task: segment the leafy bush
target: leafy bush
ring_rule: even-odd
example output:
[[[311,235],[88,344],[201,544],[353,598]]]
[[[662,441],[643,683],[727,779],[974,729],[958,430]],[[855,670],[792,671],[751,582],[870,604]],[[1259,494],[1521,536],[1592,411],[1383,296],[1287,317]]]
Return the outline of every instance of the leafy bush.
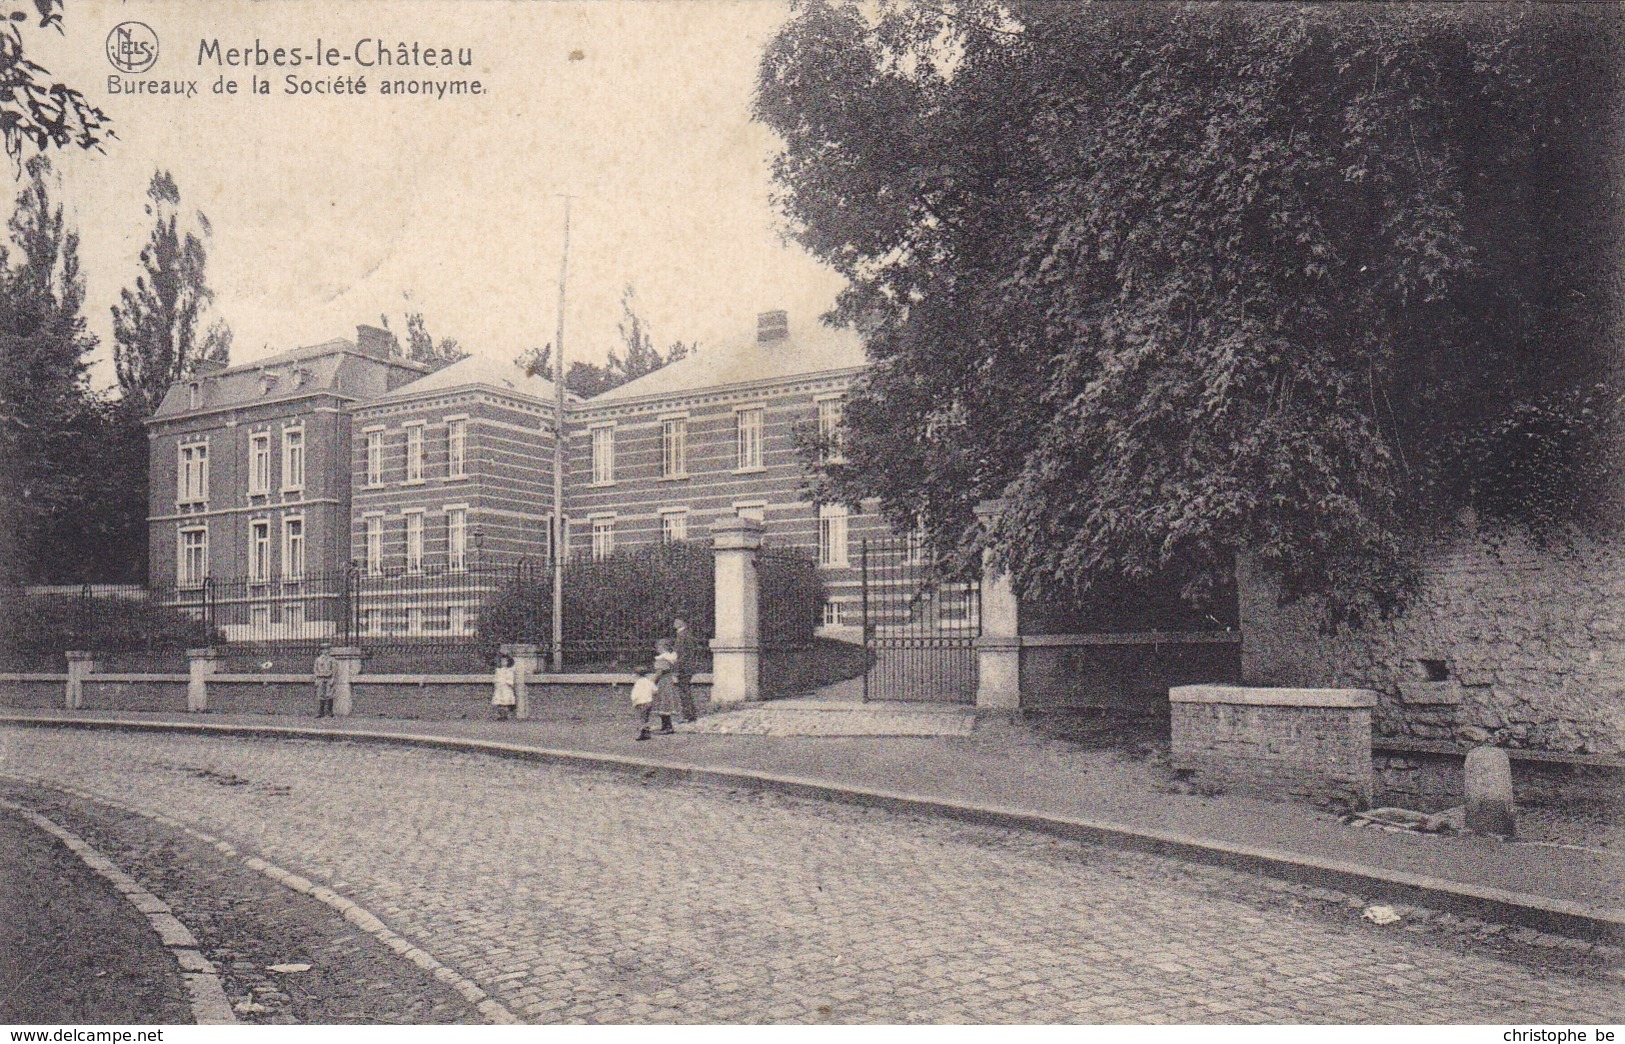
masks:
[[[179,650],[219,643],[221,637],[185,611],[157,604],[148,598],[90,595],[31,594],[24,590],[15,588],[0,593],[0,659],[12,664],[25,664],[60,669],[65,651],[79,649],[105,654],[121,652]]]

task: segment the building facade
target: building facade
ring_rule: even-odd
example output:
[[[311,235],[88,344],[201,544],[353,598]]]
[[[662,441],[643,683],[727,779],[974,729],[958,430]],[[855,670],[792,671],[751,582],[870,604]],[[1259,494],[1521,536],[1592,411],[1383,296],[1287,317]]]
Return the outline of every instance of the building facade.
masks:
[[[204,372],[170,390],[149,422],[149,574],[155,587],[174,587],[179,595],[203,590],[206,581],[220,581],[210,593],[229,638],[274,624],[293,634],[318,633],[330,625],[331,611],[321,578],[345,567],[350,552],[352,407],[424,376],[427,368],[393,356],[393,338],[384,331],[361,327],[356,341],[339,340],[291,351],[248,365]]]

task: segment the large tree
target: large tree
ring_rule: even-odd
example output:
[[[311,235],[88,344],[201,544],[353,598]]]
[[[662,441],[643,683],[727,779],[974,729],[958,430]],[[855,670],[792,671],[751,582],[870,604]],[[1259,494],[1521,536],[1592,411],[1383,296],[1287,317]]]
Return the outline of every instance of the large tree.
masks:
[[[0,247],[0,470],[6,494],[0,500],[0,554],[9,579],[60,580],[106,578],[106,564],[127,559],[131,537],[108,504],[123,499],[108,486],[126,480],[122,468],[102,469],[109,447],[110,409],[90,394],[85,377],[98,338],[88,332],[82,312],[85,290],[78,257],[78,237],[52,196],[55,183],[47,160],[36,156],[25,163],[25,180],[9,224],[10,248]]]
[[[199,327],[214,297],[207,281],[207,240],[211,232],[206,216],[198,211],[184,221],[179,188],[169,171],[156,170],[149,185],[146,212],[153,221],[153,228],[140,256],[141,271],[132,287],[121,291],[120,304],[112,306],[115,368],[126,405],[144,417],[151,415],[170,386],[192,375],[201,361],[227,362],[232,335],[223,320],[217,320],[205,331]]]
[[[877,498],[898,523],[924,523],[940,546],[990,547],[1027,592],[1080,592],[1098,584],[1172,577],[1198,602],[1223,582],[1236,552],[1255,553],[1291,593],[1329,593],[1335,613],[1387,608],[1406,586],[1407,548],[1420,525],[1467,505],[1534,524],[1605,523],[1620,471],[1608,454],[1620,410],[1614,246],[1622,37],[1617,9],[1531,6],[961,3],[852,5],[810,0],[769,46],[761,66],[755,113],[784,138],[774,169],[791,234],[850,281],[833,318],[863,331],[874,365],[846,409],[846,462],[822,473],[821,496]],[[1000,496],[1009,509],[987,535],[972,517],[976,501]]]

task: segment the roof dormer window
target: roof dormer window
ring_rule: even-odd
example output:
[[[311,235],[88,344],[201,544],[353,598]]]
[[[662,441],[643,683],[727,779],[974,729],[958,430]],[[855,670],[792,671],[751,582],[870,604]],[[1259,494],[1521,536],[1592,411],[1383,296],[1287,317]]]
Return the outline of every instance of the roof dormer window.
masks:
[[[189,387],[188,409],[196,409],[200,407],[202,402],[201,386],[201,382],[192,382]]]

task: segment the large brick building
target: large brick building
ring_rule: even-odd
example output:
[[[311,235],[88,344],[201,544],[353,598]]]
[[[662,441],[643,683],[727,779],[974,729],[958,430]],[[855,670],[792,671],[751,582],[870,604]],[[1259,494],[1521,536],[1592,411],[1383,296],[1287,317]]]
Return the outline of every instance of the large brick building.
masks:
[[[175,387],[152,421],[151,576],[194,588],[210,577],[239,585],[256,606],[244,621],[328,620],[330,614],[296,604],[301,577],[353,567],[370,576],[430,577],[523,560],[547,562],[552,545],[556,408],[553,385],[509,365],[472,357],[433,372],[398,358],[389,334],[362,326],[357,344],[341,341],[298,350]],[[838,426],[844,394],[866,363],[858,337],[818,326],[792,332],[784,312],[763,313],[755,335],[716,345],[587,401],[570,396],[565,409],[565,544],[568,554],[604,556],[617,547],[706,538],[711,524],[727,514],[759,518],[772,545],[803,547],[818,556],[829,593],[825,624],[849,624],[858,599],[855,542],[889,531],[877,516],[809,500],[797,432],[830,434]],[[363,628],[415,633],[467,634],[474,607],[436,605],[440,618],[384,619],[409,612],[402,606],[362,605]],[[410,587],[395,585],[394,597],[410,599]]]

